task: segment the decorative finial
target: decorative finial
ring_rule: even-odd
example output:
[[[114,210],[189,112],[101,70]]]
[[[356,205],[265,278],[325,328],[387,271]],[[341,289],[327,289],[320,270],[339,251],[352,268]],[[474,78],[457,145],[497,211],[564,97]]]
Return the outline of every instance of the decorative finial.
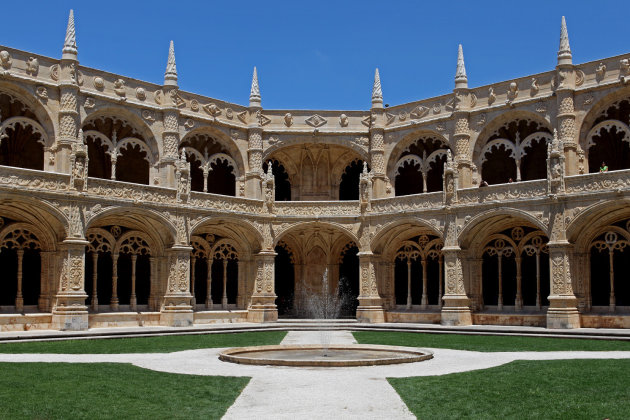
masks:
[[[459,44],[458,49],[457,67],[456,71],[455,80],[455,88],[468,88],[468,81],[464,62],[463,49],[461,44]]]
[[[368,174],[368,166],[367,161],[363,161],[363,168],[362,173],[366,175]]]
[[[261,107],[261,97],[257,73],[257,69],[258,68],[254,67],[251,87],[250,94],[249,103],[250,101],[250,106]]]
[[[382,108],[383,98],[382,89],[381,85],[379,71],[376,67],[373,87],[372,96],[372,108]]]
[[[86,144],[84,137],[84,133],[82,129],[79,129],[78,136],[78,142],[81,144]]]
[[[572,55],[569,43],[568,30],[567,31],[566,21],[564,16],[562,16],[561,30],[560,37],[560,41],[558,55],[558,64],[572,64]]]
[[[186,159],[186,154],[185,147],[182,147],[180,158],[183,161],[187,160]]]
[[[170,42],[169,51],[166,69],[164,81],[164,86],[172,86],[177,87],[177,81],[178,79],[176,65],[174,48],[174,44],[172,40]]]
[[[68,22],[62,54],[62,59],[72,59],[76,60],[78,53],[76,42],[76,38],[74,18],[73,10],[71,8],[69,15]]]

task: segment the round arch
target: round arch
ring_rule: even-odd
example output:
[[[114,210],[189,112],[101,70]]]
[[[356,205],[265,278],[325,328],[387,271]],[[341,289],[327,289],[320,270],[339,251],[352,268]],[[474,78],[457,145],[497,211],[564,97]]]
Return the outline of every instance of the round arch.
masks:
[[[499,232],[515,225],[528,226],[539,230],[548,236],[548,227],[534,216],[523,210],[503,207],[483,212],[471,218],[466,224],[458,236],[458,243],[462,249],[470,249],[474,250],[484,246],[484,241],[488,236],[482,232]]]
[[[386,172],[391,181],[394,179],[397,168],[397,163],[401,159],[401,155],[404,151],[418,140],[422,138],[432,138],[440,141],[445,147],[445,148],[452,149],[450,144],[446,137],[436,131],[421,129],[422,130],[417,130],[404,136],[394,147],[391,151],[387,159]]]
[[[177,230],[173,223],[162,215],[150,209],[143,209],[120,207],[115,207],[104,210],[86,221],[86,230],[97,227],[108,226],[122,226],[133,231],[138,231],[143,232],[150,237],[150,241],[146,241],[152,246],[152,251],[156,254],[161,254],[162,250],[174,243],[177,236]]]
[[[235,172],[241,175],[245,173],[245,164],[246,160],[234,140],[223,132],[211,126],[202,126],[192,130],[182,137],[177,148],[181,148],[183,144],[190,140],[192,137],[200,135],[206,135],[214,140],[226,149],[227,153],[235,163]],[[204,150],[197,151],[202,155]]]
[[[408,238],[423,234],[429,234],[437,237],[443,240],[443,233],[426,220],[415,217],[407,217],[389,223],[380,228],[370,243],[370,248],[373,253],[387,255],[397,252],[395,248],[402,240],[398,239],[402,233]]]
[[[89,113],[81,122],[81,127],[84,127],[91,122],[98,119],[110,118],[122,121],[123,125],[128,124],[132,127],[132,129],[142,137],[152,155],[149,161],[158,162],[161,158],[163,151],[160,142],[157,141],[155,135],[151,129],[141,117],[131,110],[126,108],[109,105],[108,106],[96,109]]]
[[[50,143],[48,147],[54,144],[55,138],[56,117],[50,112],[48,108],[42,105],[33,92],[13,83],[9,83],[8,81],[0,81],[0,93],[5,93],[16,98],[30,108],[31,110],[36,116],[39,123],[43,128]]]
[[[542,126],[551,132],[553,132],[553,128],[551,124],[547,119],[536,113],[524,110],[514,110],[502,113],[487,123],[481,130],[476,138],[476,140],[469,145],[473,162],[477,162],[479,161],[482,150],[488,142],[487,139],[497,132],[503,126],[517,120],[523,120],[535,122]]]

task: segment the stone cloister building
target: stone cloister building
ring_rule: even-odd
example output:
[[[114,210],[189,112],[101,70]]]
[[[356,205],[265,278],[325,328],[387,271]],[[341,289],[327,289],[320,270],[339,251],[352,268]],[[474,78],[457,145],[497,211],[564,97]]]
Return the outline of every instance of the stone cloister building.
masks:
[[[79,65],[72,12],[60,60],[0,46],[0,330],[47,328],[79,330],[99,326],[152,325],[184,326],[211,322],[272,321],[281,316],[299,316],[300,296],[320,290],[325,269],[331,282],[357,299],[345,314],[366,322],[428,322],[449,325],[489,324],[546,326],[551,328],[630,327],[630,107],[630,54],[574,65],[563,17],[556,67],[547,72],[470,89],[460,45],[453,91],[442,96],[390,107],[384,105],[379,74],[376,70],[370,110],[348,111],[264,110],[255,68],[248,107],[179,90],[174,49],[171,42],[163,85],[151,84]],[[600,173],[603,160],[609,170]]]

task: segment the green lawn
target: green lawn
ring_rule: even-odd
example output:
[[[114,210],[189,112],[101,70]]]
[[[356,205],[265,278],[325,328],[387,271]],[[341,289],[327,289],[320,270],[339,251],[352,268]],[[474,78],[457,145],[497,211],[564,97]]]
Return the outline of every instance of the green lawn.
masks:
[[[125,364],[5,363],[0,363],[0,418],[5,419],[193,419],[221,418],[249,381],[248,377],[209,377],[190,375],[181,375],[152,371]]]
[[[560,360],[556,361],[517,361],[490,369],[430,377],[390,378],[390,382],[413,413],[420,419],[459,419],[466,418],[483,419],[498,418],[537,419],[630,419],[630,364],[630,360]]]
[[[205,348],[234,347],[261,345],[270,345],[279,344],[286,335],[285,331],[272,331],[268,332],[252,332],[196,335],[162,336],[130,338],[102,339],[90,339],[38,342],[0,343],[0,353],[54,353],[77,354],[85,353],[90,354],[143,353],[160,353]]]
[[[593,340],[589,339],[575,339],[535,337],[499,336],[418,333],[406,332],[383,332],[361,331],[352,333],[360,344],[379,344],[416,347],[430,347],[489,352],[506,351],[609,351],[613,350],[630,351],[630,341]]]

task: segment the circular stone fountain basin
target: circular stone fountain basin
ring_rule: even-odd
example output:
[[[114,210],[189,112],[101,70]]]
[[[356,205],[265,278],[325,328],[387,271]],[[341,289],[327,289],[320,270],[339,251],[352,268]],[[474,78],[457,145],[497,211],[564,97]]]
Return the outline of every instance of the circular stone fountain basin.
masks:
[[[266,365],[304,367],[340,367],[369,366],[419,362],[433,358],[433,353],[423,349],[413,349],[405,347],[374,345],[330,345],[325,348],[320,345],[274,345],[233,348],[220,352],[219,360],[235,363],[255,365]]]

